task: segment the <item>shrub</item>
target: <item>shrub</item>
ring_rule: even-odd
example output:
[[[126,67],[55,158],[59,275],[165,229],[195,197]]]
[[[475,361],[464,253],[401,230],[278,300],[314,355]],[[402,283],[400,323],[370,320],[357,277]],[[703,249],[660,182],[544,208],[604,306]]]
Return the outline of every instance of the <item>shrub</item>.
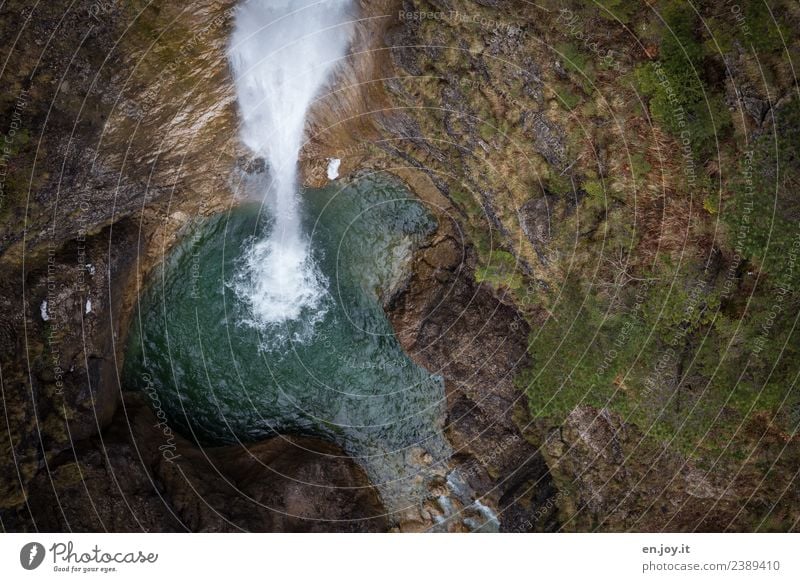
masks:
[[[732,126],[729,112],[721,95],[715,94],[705,87],[699,73],[704,51],[704,47],[696,35],[698,20],[694,12],[684,6],[669,4],[662,14],[666,25],[662,35],[659,62],[642,64],[637,68],[635,74],[639,90],[651,98],[649,105],[652,117],[675,136],[682,137],[688,133],[694,153],[701,156],[712,151],[716,138],[727,135]]]

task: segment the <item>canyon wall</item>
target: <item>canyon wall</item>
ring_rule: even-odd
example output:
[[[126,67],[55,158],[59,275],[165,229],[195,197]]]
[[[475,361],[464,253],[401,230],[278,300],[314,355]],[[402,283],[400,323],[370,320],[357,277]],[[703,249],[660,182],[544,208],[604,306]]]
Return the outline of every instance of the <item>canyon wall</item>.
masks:
[[[647,6],[611,18],[595,6],[465,1],[362,2],[355,42],[334,91],[314,105],[302,165],[307,185],[323,184],[328,158],[340,158],[344,180],[360,171],[388,171],[402,178],[438,218],[439,230],[418,252],[407,279],[386,298],[386,310],[405,349],[415,361],[445,378],[448,402],[447,435],[456,452],[448,471],[474,488],[498,514],[502,531],[668,530],[796,530],[800,450],[792,408],[798,400],[788,383],[766,386],[764,400],[746,394],[726,399],[726,381],[708,371],[737,320],[758,331],[761,320],[744,307],[748,295],[765,314],[776,296],[779,268],[736,249],[736,224],[719,221],[724,208],[735,212],[739,161],[761,137],[792,140],[797,96],[787,63],[773,47],[760,47],[771,74],[765,86],[740,38],[727,39],[717,55],[705,55],[701,75],[731,120],[714,135],[722,147],[708,155],[709,132],[696,130],[688,147],[658,114],[658,84],[645,79],[671,63]],[[168,2],[7,3],[2,7],[3,110],[7,150],[0,216],[0,338],[4,429],[0,433],[0,522],[5,531],[382,530],[391,527],[361,469],[326,442],[307,443],[315,453],[288,458],[294,440],[259,443],[246,450],[212,449],[205,455],[160,422],[138,386],[121,386],[118,372],[138,290],[190,223],[235,204],[249,176],[267,170],[239,145],[234,95],[225,53],[234,2],[205,0],[180,8]],[[626,375],[634,344],[631,334],[640,328],[657,330],[659,346],[645,341],[647,364],[658,362],[674,337],[680,349],[658,374]],[[672,279],[681,293],[672,328],[650,321]],[[261,470],[267,465],[312,483],[301,491]],[[788,220],[796,216],[795,198],[780,191],[778,212]],[[787,341],[789,362],[798,344],[793,333],[776,330],[769,341]],[[336,503],[321,503],[319,490],[332,482],[339,487]],[[598,332],[604,312],[620,318],[618,327]],[[580,342],[597,332],[608,340],[604,350]],[[420,514],[407,529],[425,529],[434,516]],[[686,436],[686,410],[702,431]],[[708,299],[684,314],[696,294]],[[797,24],[797,9],[786,9],[784,17]],[[697,183],[687,184],[688,158]],[[799,301],[792,291],[785,312]],[[604,363],[612,348],[621,355]]]

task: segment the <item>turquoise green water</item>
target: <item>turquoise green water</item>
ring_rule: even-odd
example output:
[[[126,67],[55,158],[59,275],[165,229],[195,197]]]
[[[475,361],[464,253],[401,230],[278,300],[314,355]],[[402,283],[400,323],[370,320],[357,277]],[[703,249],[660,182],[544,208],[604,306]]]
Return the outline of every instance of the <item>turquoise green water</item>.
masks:
[[[429,452],[436,461],[447,457],[447,448],[440,431],[443,415],[444,391],[441,379],[416,366],[403,352],[382,309],[380,295],[400,278],[416,242],[428,236],[436,224],[424,208],[399,184],[386,178],[363,178],[344,188],[305,191],[305,232],[309,234],[313,256],[328,288],[321,309],[292,322],[266,325],[254,323],[247,303],[236,290],[248,249],[269,232],[270,218],[258,204],[244,205],[197,225],[167,258],[143,294],[129,340],[124,372],[127,387],[143,386],[142,376],[149,375],[170,424],[189,438],[206,445],[256,441],[280,433],[299,433],[320,436],[336,441],[361,462],[372,478],[380,483],[410,479],[414,469],[406,462],[411,450]]]

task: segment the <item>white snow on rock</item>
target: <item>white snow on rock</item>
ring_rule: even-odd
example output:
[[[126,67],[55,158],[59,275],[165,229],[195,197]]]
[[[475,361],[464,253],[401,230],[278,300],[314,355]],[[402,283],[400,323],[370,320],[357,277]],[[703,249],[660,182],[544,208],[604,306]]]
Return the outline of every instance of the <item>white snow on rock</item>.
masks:
[[[85,309],[85,313],[88,314],[91,312],[92,308],[92,303],[90,298],[87,298]]]
[[[341,162],[341,160],[337,158],[330,158],[329,163],[327,169],[327,176],[329,180],[336,180],[339,176],[339,169]]]
[[[40,308],[41,318],[42,316],[43,321],[49,321],[50,318],[48,312],[47,307],[48,309],[48,304],[47,300],[44,300],[41,305]]]

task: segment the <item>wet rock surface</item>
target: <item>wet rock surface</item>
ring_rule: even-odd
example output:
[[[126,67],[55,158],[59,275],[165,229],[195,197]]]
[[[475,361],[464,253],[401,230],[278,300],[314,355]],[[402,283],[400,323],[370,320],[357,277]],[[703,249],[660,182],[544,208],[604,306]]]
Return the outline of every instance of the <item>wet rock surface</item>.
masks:
[[[201,450],[170,431],[132,391],[142,387],[120,385],[118,372],[137,294],[159,262],[194,220],[221,210],[236,199],[237,163],[245,155],[237,139],[235,107],[225,51],[234,1],[205,1],[185,7],[156,3],[139,12],[127,3],[64,2],[3,4],[0,34],[11,55],[3,79],[12,89],[1,104],[20,134],[4,185],[0,255],[2,411],[9,428],[0,432],[0,527],[5,531],[385,531],[382,503],[359,467],[334,446],[317,440],[278,437],[251,446]],[[263,161],[240,162],[245,172],[263,172]],[[170,23],[162,36],[158,28]]]
[[[496,508],[502,530],[550,531],[558,527],[554,515],[541,516],[538,509],[556,493],[546,465],[537,448],[524,439],[514,420],[515,408],[524,405],[524,399],[513,383],[516,368],[527,364],[525,339],[529,330],[528,325],[513,307],[501,301],[488,288],[475,284],[470,249],[464,247],[453,237],[440,233],[428,248],[420,252],[413,269],[413,274],[401,293],[395,296],[388,307],[391,321],[404,348],[415,361],[445,378],[448,410],[445,431],[454,449],[452,477],[465,482],[480,496],[484,503]]]

